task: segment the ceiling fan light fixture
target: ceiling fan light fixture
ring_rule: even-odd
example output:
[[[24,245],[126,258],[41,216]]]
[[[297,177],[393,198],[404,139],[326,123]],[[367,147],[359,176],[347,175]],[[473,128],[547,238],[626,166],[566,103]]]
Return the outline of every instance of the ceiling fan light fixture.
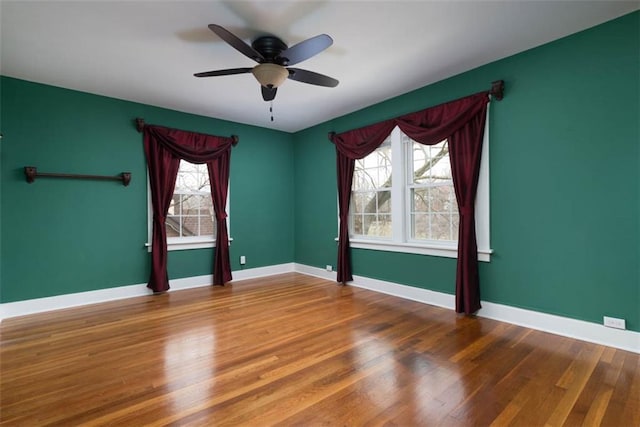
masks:
[[[288,70],[284,67],[273,63],[263,63],[253,67],[252,73],[259,83],[263,86],[270,88],[277,88],[288,78],[289,74]]]

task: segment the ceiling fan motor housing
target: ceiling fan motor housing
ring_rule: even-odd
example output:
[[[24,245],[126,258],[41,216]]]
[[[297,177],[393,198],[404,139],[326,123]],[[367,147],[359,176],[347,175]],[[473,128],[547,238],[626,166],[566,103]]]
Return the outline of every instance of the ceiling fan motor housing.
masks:
[[[274,36],[262,36],[252,42],[252,48],[262,54],[265,59],[263,62],[275,63],[279,65],[286,66],[288,61],[287,58],[280,58],[280,53],[286,50],[289,47],[281,40]]]

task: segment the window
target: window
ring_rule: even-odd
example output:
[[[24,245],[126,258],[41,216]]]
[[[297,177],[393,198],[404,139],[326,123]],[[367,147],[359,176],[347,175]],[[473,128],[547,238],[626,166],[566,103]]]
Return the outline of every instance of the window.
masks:
[[[192,249],[214,247],[216,229],[214,208],[212,204],[211,193],[207,164],[193,164],[181,159],[176,184],[166,219],[167,241],[168,250]],[[149,196],[149,241],[151,241],[152,223],[151,201]]]
[[[457,244],[459,217],[452,177],[447,139],[431,146],[418,144],[396,128],[378,149],[363,159],[356,160],[353,180],[349,219],[351,246],[356,248],[375,249],[452,257],[457,257]],[[485,132],[482,160],[476,205],[476,225],[480,261],[488,261],[491,252],[489,244],[488,157],[488,132]]]

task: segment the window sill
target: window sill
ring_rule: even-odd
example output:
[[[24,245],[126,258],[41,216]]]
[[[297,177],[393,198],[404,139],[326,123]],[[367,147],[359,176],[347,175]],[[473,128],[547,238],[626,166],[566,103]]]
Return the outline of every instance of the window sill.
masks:
[[[184,250],[200,249],[207,248],[211,248],[215,247],[215,240],[209,239],[205,240],[199,239],[177,239],[173,241],[167,241],[167,251]],[[148,252],[152,252],[151,245],[149,242],[145,243],[145,247],[147,247]],[[230,245],[234,238],[229,238],[229,245]]]
[[[457,243],[455,246],[447,245],[412,243],[398,243],[387,241],[378,241],[363,239],[350,239],[350,247],[359,249],[376,250],[435,256],[453,258],[457,258]],[[489,262],[493,250],[489,249],[487,250],[478,250],[478,261]]]

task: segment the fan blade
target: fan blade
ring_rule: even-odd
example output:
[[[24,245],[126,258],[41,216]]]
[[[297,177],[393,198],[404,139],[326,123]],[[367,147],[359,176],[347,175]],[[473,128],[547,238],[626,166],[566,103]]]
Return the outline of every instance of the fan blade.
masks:
[[[260,62],[264,60],[264,56],[254,49],[249,45],[239,38],[224,28],[218,25],[214,24],[209,24],[208,26],[213,32],[230,45],[243,54],[249,58],[257,62]]]
[[[282,65],[294,65],[307,59],[321,52],[333,44],[333,39],[329,36],[325,34],[319,35],[303,41],[291,47],[280,53],[279,57],[287,60]]]
[[[338,85],[339,81],[328,76],[306,70],[294,68],[288,68],[289,74],[288,78],[292,80],[315,85],[327,87],[335,87]]]
[[[275,98],[277,90],[277,88],[270,88],[263,86],[261,86],[262,94],[264,101],[271,101]]]
[[[247,73],[252,73],[252,68],[235,68],[233,69],[227,69],[210,71],[197,73],[194,74],[195,77],[203,77],[222,76]]]

